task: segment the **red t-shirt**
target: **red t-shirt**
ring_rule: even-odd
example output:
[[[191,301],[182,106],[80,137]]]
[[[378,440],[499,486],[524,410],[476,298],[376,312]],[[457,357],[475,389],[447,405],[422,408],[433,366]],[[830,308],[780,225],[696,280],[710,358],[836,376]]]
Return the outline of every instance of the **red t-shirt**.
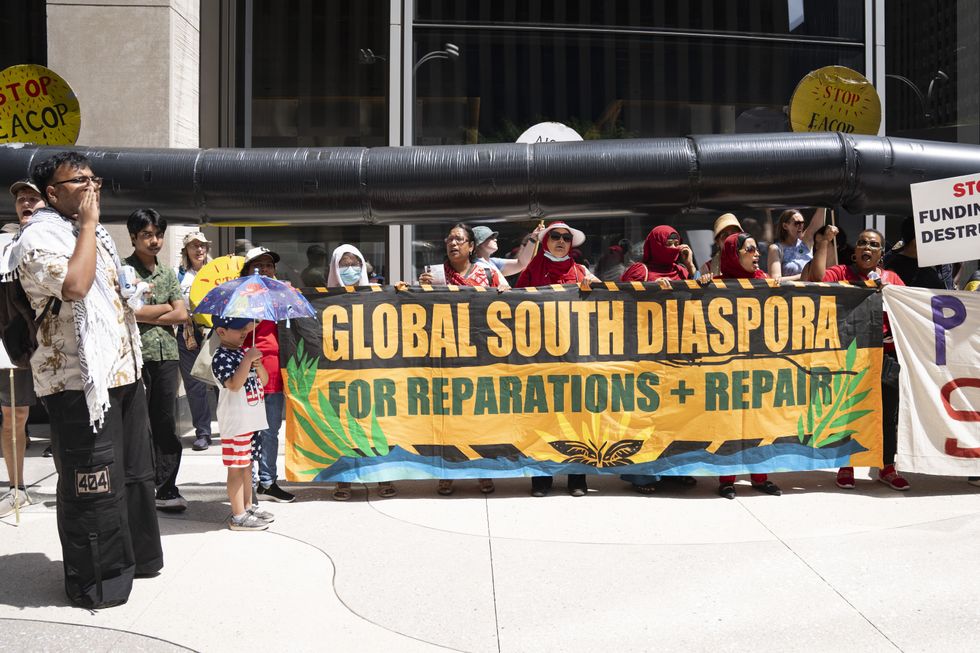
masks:
[[[267,320],[260,322],[254,332],[256,345],[263,354],[262,363],[268,373],[268,382],[263,386],[266,394],[283,392],[283,387],[279,359],[278,325],[274,322]],[[251,345],[249,336],[246,340],[246,345]]]
[[[822,281],[827,282],[837,282],[841,281],[856,282],[867,281],[867,277],[859,274],[852,266],[840,264],[826,269]],[[883,344],[885,351],[891,352],[895,350],[894,341],[890,333],[890,327],[887,314],[883,314]],[[880,279],[883,284],[905,285],[901,278],[893,271],[877,268],[876,272],[880,275]]]

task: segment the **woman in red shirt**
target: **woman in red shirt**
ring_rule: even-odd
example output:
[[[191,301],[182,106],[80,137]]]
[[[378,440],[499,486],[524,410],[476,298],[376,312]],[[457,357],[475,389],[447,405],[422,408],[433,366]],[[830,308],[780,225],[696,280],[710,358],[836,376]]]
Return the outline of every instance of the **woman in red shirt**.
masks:
[[[584,233],[560,221],[552,223],[538,233],[537,237],[540,247],[515,284],[516,288],[599,281],[587,268],[573,261],[571,254],[572,248],[581,246],[585,240]],[[568,478],[568,491],[573,496],[584,496],[587,492],[586,474],[570,474]],[[543,497],[551,490],[553,483],[553,476],[534,476],[532,480],[532,496]]]
[[[838,231],[833,225],[827,225],[816,234],[814,258],[804,270],[801,278],[810,281],[838,282],[842,281],[859,282],[875,279],[884,284],[906,285],[895,272],[879,267],[884,251],[885,238],[875,229],[864,229],[857,237],[855,252],[849,265],[841,264],[826,268],[826,256],[832,242]],[[898,365],[894,342],[890,332],[887,315],[883,315],[883,346],[884,352],[882,394],[883,468],[879,471],[878,480],[896,490],[904,491],[910,488],[909,482],[896,471],[894,463],[897,450],[897,430],[899,403],[899,392],[897,386],[897,375]],[[853,467],[843,467],[838,470],[836,484],[843,489],[853,489],[855,485]]]
[[[472,228],[465,224],[457,223],[451,229],[445,240],[446,257],[443,266],[445,284],[461,286],[506,287],[506,282],[497,268],[489,268],[477,262],[475,238]],[[441,495],[449,495],[453,493],[453,479],[440,479],[436,491]],[[479,483],[480,491],[485,494],[494,493],[495,487],[491,478],[480,478]],[[418,279],[420,284],[432,284],[435,280],[431,272],[423,272]]]
[[[767,279],[768,275],[759,268],[760,251],[753,237],[746,233],[738,233],[729,236],[723,244],[720,256],[720,270],[722,278]],[[781,489],[775,484],[768,480],[767,474],[760,474],[754,473],[750,475],[752,487],[762,492],[775,496],[781,496]],[[728,499],[734,499],[736,495],[734,483],[736,477],[732,474],[719,477],[719,495]]]
[[[623,273],[621,281],[657,282],[665,289],[670,289],[670,282],[695,278],[703,282],[711,279],[711,273],[701,276],[694,265],[692,253],[689,246],[682,244],[681,238],[677,230],[667,225],[660,225],[651,230],[644,242],[642,261],[633,264]],[[624,474],[619,478],[632,484],[634,490],[642,494],[652,494],[655,490],[658,476],[641,474]],[[697,480],[690,476],[666,476],[665,477],[686,486],[694,486]]]

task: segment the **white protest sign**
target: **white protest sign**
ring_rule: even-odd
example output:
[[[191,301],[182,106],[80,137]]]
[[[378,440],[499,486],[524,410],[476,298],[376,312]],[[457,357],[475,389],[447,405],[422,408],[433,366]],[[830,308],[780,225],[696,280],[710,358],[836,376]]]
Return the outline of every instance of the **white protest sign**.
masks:
[[[917,242],[917,256],[920,267],[973,260],[980,256],[980,171],[976,174],[919,183],[910,186]]]
[[[548,142],[558,142],[579,141],[583,140],[582,136],[572,129],[561,123],[553,122],[541,122],[529,128],[518,138],[516,142],[528,144]]]
[[[884,300],[901,368],[899,379],[900,401],[896,465],[904,471],[932,474],[967,476],[980,475],[980,292],[942,291],[904,287],[888,284],[883,289]]]

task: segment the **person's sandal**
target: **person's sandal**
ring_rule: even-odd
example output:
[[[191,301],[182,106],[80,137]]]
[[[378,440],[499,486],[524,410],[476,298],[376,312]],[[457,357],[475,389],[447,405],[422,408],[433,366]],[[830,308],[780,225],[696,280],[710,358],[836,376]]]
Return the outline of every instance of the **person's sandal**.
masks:
[[[454,490],[453,485],[453,479],[443,479],[438,481],[437,492],[440,495],[447,496],[452,494]]]
[[[776,484],[768,480],[761,484],[753,484],[752,486],[755,490],[773,496],[781,496],[782,492],[780,488]]]
[[[489,494],[494,492],[495,488],[493,480],[488,478],[479,479],[479,488],[482,494]]]
[[[721,497],[732,500],[736,498],[736,493],[735,488],[733,484],[721,484],[718,489],[718,492]]]
[[[641,494],[646,495],[654,494],[656,490],[656,483],[649,483],[647,484],[634,484],[633,489],[637,492]]]
[[[332,496],[335,501],[348,501],[352,496],[350,488],[352,486],[348,483],[338,482]]]
[[[894,465],[888,465],[879,472],[878,480],[895,490],[902,491],[907,491],[910,487],[909,482],[896,471]]]
[[[397,495],[397,490],[391,482],[380,482],[378,486],[378,493],[379,497],[384,498],[389,498],[393,497]]]

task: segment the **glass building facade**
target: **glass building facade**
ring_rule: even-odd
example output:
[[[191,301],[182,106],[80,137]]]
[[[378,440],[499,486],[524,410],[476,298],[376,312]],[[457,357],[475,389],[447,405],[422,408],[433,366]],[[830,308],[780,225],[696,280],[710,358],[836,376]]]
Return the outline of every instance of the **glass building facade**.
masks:
[[[423,145],[512,142],[529,126],[546,120],[565,123],[587,139],[676,137],[691,134],[787,131],[786,108],[797,84],[808,72],[827,65],[842,65],[862,73],[876,85],[884,101],[882,134],[976,143],[978,81],[965,73],[977,69],[977,4],[954,0],[919,2],[911,0],[602,0],[332,0],[223,0],[230,10],[219,25],[202,23],[202,40],[210,30],[234,33],[233,62],[223,73],[236,79],[228,118],[235,126],[218,132],[235,135],[201,145],[261,147]],[[234,236],[277,247],[292,268],[306,267],[305,249],[318,243],[329,250],[344,241],[359,246],[384,280],[414,280],[422,265],[440,261],[447,224],[238,229]],[[579,255],[600,272],[617,244],[638,257],[645,234],[656,224],[673,224],[692,241],[703,237],[716,215],[698,212],[574,221],[589,236]],[[514,247],[535,222],[498,222],[488,215],[504,253]],[[771,217],[765,210],[738,214],[760,240],[771,241]],[[900,218],[837,215],[850,234],[869,221],[894,233]]]

